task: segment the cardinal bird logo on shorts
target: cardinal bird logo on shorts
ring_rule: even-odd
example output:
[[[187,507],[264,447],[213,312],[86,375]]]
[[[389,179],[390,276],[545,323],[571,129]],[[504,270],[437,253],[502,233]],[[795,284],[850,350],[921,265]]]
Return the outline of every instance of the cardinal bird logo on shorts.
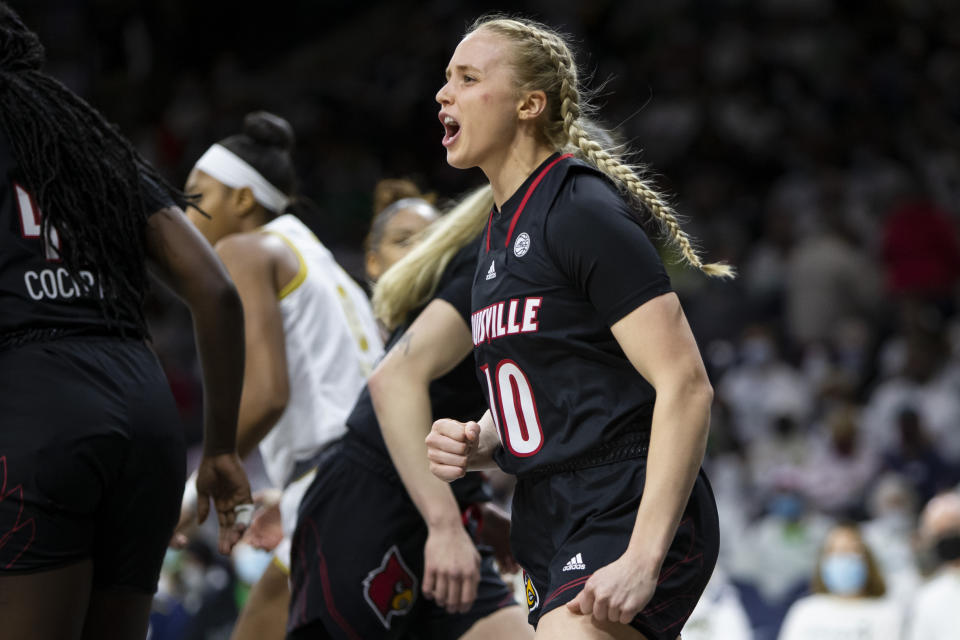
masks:
[[[393,616],[406,614],[413,608],[417,590],[417,580],[403,561],[395,545],[385,555],[381,564],[369,573],[363,582],[365,598],[377,615],[385,628],[389,629]]]
[[[529,575],[524,570],[523,574],[526,599],[529,611],[535,610],[539,605],[539,596],[533,583]]]

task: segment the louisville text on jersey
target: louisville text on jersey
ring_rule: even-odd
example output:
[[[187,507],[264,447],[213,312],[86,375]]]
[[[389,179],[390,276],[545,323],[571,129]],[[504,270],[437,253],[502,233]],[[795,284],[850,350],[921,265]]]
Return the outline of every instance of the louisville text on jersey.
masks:
[[[505,336],[537,332],[539,328],[538,315],[542,301],[542,297],[530,297],[523,300],[515,299],[495,303],[483,309],[474,312],[471,317],[472,334],[474,346]]]

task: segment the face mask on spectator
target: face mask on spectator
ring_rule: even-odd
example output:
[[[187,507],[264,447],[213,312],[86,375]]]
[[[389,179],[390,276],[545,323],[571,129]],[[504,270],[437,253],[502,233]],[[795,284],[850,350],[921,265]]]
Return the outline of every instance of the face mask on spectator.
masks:
[[[859,553],[832,553],[823,558],[820,569],[823,582],[829,592],[838,595],[853,595],[861,591],[866,584],[867,576],[867,567],[864,559]]]
[[[937,557],[944,562],[952,562],[960,559],[960,532],[955,532],[943,536],[937,539],[934,546],[936,551]]]

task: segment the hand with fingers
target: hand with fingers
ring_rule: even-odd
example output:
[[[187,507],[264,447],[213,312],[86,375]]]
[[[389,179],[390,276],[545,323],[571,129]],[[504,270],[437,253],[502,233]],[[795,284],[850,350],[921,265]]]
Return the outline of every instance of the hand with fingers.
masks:
[[[283,530],[280,503],[282,492],[276,489],[266,489],[255,493],[253,497],[257,509],[252,521],[243,537],[244,541],[261,550],[272,551],[283,541]]]
[[[197,491],[196,484],[197,474],[195,470],[188,478],[185,485],[182,500],[180,516],[169,545],[173,549],[182,549],[187,546],[190,535],[197,526]]]
[[[469,611],[476,597],[480,574],[481,558],[473,542],[461,524],[451,526],[430,528],[424,550],[425,560],[424,574],[422,591],[425,596],[450,613],[463,613]]]
[[[644,609],[652,597],[656,588],[659,570],[625,554],[614,562],[598,570],[587,580],[582,591],[567,606],[571,612],[584,615],[592,615],[597,621],[609,621],[627,624]]]
[[[239,540],[250,523],[254,508],[250,488],[243,465],[236,453],[225,453],[203,457],[198,469],[196,485],[198,494],[197,515],[198,523],[203,523],[209,513],[211,497],[217,514],[219,529],[219,549],[222,554],[229,554],[233,547]]]
[[[196,499],[191,500],[185,500],[181,508],[181,513],[173,535],[169,544],[170,548],[181,549],[185,548],[189,540],[189,535],[191,531],[197,524],[197,516]]]
[[[476,451],[479,444],[480,426],[477,422],[471,421],[465,423],[450,419],[439,419],[433,423],[431,430],[426,439],[427,451],[431,472],[438,477],[448,482],[452,481],[464,476],[468,469],[471,455]]]

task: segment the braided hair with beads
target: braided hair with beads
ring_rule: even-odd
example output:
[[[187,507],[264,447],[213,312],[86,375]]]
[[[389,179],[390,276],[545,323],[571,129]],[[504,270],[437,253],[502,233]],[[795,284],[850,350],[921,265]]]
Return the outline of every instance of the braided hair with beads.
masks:
[[[147,287],[145,228],[150,211],[146,211],[145,183],[158,190],[181,209],[189,203],[183,193],[167,184],[120,133],[91,106],[41,69],[45,52],[36,34],[29,30],[9,6],[0,1],[0,132],[8,141],[21,172],[20,179],[32,193],[42,213],[42,236],[47,243],[53,228],[60,240],[59,255],[72,274],[87,268],[94,273],[101,292],[99,302],[106,321],[123,331],[124,322],[134,322],[141,334],[147,334],[142,304]],[[91,285],[78,281],[88,295]]]

